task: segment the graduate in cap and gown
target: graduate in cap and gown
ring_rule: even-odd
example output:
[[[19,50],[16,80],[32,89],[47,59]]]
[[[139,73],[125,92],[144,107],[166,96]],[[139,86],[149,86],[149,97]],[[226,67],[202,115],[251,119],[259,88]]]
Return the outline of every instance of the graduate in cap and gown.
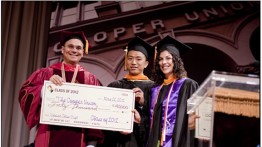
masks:
[[[125,69],[128,70],[128,74],[121,80],[115,81],[109,84],[108,87],[112,87],[126,89],[133,89],[136,98],[135,103],[135,108],[139,113],[141,117],[141,121],[140,124],[134,123],[133,131],[131,134],[122,132],[105,131],[105,140],[103,146],[106,147],[145,147],[148,135],[147,131],[148,123],[148,101],[149,96],[151,87],[153,86],[153,82],[148,78],[151,76],[151,72],[153,65],[154,54],[154,50],[151,45],[147,43],[139,37],[135,37],[123,48],[126,52],[125,59]]]
[[[192,48],[180,42],[169,36],[167,36],[154,45],[157,51],[155,65],[154,82],[155,80],[156,84],[151,90],[150,109],[150,122],[149,137],[147,147],[189,147],[194,144],[188,139],[192,137],[187,136],[188,132],[188,127],[190,127],[188,123],[187,106],[187,99],[196,91],[199,86],[197,82],[187,77],[187,73],[184,67],[181,57],[186,52]]]
[[[52,82],[56,85],[61,85],[65,82],[77,83],[81,84],[94,85],[98,86],[101,85],[99,81],[95,76],[79,65],[79,62],[83,56],[85,51],[87,53],[89,45],[87,40],[83,32],[72,32],[63,31],[61,34],[61,39],[60,44],[62,48],[63,61],[50,66],[45,68],[41,68],[36,71],[30,75],[28,79],[24,82],[20,90],[18,99],[20,104],[21,109],[25,118],[26,122],[30,129],[36,126],[37,128],[37,132],[35,140],[35,147],[94,147],[98,143],[102,143],[103,139],[103,134],[101,130],[80,128],[41,124],[39,123],[40,119],[41,102],[42,98],[41,94],[41,90],[44,84],[44,80],[48,80]]]

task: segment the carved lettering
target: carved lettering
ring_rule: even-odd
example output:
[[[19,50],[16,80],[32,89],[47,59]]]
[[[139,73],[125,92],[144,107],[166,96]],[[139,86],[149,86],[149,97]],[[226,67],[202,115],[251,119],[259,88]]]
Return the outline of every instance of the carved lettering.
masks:
[[[107,36],[106,32],[99,32],[95,34],[94,37],[94,41],[97,43],[103,42],[107,40]]]
[[[190,15],[187,13],[185,13],[185,16],[187,20],[191,21],[195,21],[199,20],[199,16],[197,12],[193,11],[192,13],[194,14]]]
[[[125,34],[126,30],[124,27],[122,27],[114,29],[114,38],[117,40],[119,37],[120,36]]]
[[[152,20],[151,23],[153,29],[156,30],[158,28],[164,28],[164,25],[162,20],[158,19],[156,20]]]
[[[233,10],[238,10],[238,11],[243,9],[245,7],[240,3],[238,3],[234,2],[236,3],[231,3],[230,5]]]
[[[144,23],[137,23],[139,24],[135,24],[132,26],[134,34],[138,34],[143,32],[147,32],[146,31],[144,27]]]
[[[212,6],[210,9],[203,9],[203,12],[205,16],[208,18],[211,17],[211,15],[213,15],[213,16],[218,16],[218,12]],[[210,14],[212,14],[210,15]]]
[[[238,2],[230,2],[232,3],[227,3],[207,8],[204,8],[196,10],[192,9],[193,10],[189,12],[185,12],[184,15],[185,19],[190,23],[196,23],[210,19],[214,19],[214,17],[223,17],[236,14],[237,12],[252,9],[259,6],[259,2],[248,2],[244,3]],[[132,26],[132,33],[127,33],[127,28],[121,26],[116,28],[114,28],[109,32],[102,31],[94,34],[93,37],[95,43],[98,44],[106,43],[108,40],[112,41],[117,40],[119,40],[121,36],[127,35],[131,35],[127,37],[130,38],[135,35],[142,33],[147,33],[147,29],[148,24],[146,24],[143,22],[139,22],[135,24],[131,24]],[[168,20],[154,19],[156,20],[150,20],[150,24],[153,30],[157,32],[157,29],[161,28],[165,29],[165,22],[163,21],[170,21]],[[59,44],[60,43],[56,43],[53,48],[54,53],[60,53],[62,49],[58,46]],[[114,37],[111,39],[108,39],[109,35],[110,36]],[[187,25],[186,22],[184,25]],[[183,24],[180,24],[181,27]],[[176,18],[172,18],[170,19],[174,19]],[[90,46],[94,46],[96,45],[92,45]],[[176,21],[171,21],[174,22]]]
[[[225,13],[228,13],[228,10],[222,5],[220,5],[221,10]]]

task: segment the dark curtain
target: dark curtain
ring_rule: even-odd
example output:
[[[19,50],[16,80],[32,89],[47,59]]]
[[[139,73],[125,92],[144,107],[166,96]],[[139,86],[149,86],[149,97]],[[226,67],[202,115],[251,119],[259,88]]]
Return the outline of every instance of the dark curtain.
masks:
[[[35,129],[29,131],[22,114],[20,108],[18,101],[18,93],[22,84],[32,72],[41,67],[45,66],[47,52],[47,48],[51,8],[51,2],[35,1],[1,1],[1,73],[1,143],[1,147],[21,147],[30,143],[34,140],[35,134]]]

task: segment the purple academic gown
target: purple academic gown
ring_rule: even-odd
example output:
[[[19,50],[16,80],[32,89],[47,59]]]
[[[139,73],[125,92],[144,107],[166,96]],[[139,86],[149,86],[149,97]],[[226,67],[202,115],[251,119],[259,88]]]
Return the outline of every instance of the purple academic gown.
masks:
[[[186,141],[187,131],[187,117],[186,110],[187,100],[191,95],[198,87],[198,84],[194,80],[187,78],[183,78],[176,81],[173,86],[170,96],[168,106],[166,124],[165,140],[162,147],[183,147],[190,146],[190,141],[188,142]],[[152,128],[150,130],[148,143],[148,147],[157,147],[157,141],[155,140],[159,140],[162,132],[162,128],[164,123],[164,116],[166,105],[167,97],[171,87],[172,83],[162,87],[162,90],[160,90],[156,104],[154,105],[155,100],[157,99],[157,94],[159,90],[160,86],[153,87],[151,91],[152,95],[150,105],[150,124],[153,120]],[[154,112],[154,117],[153,115]]]

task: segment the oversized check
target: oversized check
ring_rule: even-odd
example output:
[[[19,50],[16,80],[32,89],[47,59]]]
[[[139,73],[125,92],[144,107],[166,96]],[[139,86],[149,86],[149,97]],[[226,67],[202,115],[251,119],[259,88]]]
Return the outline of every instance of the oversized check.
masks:
[[[40,119],[40,124],[45,124],[76,127],[89,128],[118,131],[133,132],[133,113],[131,112],[134,107],[135,101],[134,94],[132,90],[89,85],[70,83],[65,83],[61,86],[57,86],[49,81],[45,81],[43,86],[42,103]]]

